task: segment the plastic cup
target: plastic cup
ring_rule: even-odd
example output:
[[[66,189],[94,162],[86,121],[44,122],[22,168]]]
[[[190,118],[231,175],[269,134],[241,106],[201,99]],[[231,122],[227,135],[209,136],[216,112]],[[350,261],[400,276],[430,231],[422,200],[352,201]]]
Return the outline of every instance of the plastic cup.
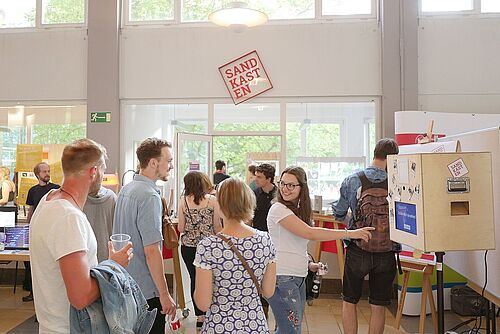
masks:
[[[114,234],[110,236],[110,240],[112,241],[115,252],[120,250],[127,245],[131,238],[128,234]]]

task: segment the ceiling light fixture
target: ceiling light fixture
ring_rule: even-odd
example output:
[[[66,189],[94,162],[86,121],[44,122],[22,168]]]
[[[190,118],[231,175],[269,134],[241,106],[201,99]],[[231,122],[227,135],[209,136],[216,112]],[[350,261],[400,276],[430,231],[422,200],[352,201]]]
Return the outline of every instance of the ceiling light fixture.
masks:
[[[267,15],[261,11],[249,8],[247,3],[242,1],[236,1],[230,3],[225,7],[209,14],[209,20],[215,24],[222,26],[231,28],[234,32],[242,32],[247,28],[265,24],[268,20]]]

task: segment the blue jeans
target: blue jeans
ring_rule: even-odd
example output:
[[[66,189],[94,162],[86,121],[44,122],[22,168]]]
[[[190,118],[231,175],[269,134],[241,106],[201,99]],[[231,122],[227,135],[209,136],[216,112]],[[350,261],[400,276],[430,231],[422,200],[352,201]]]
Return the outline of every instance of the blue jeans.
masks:
[[[301,327],[306,299],[305,277],[288,276],[280,275],[276,279],[276,287],[274,295],[268,300],[273,312],[278,328],[275,334],[295,334],[301,333]]]

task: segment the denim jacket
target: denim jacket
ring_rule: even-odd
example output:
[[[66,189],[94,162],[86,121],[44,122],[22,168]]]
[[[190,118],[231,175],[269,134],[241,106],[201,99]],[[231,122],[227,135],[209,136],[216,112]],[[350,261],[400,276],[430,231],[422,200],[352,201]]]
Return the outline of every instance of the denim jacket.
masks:
[[[340,198],[332,204],[333,216],[340,221],[344,221],[350,208],[352,214],[346,223],[350,229],[355,217],[358,199],[360,195],[361,181],[356,172],[343,180],[340,190]],[[364,170],[365,175],[371,182],[376,183],[383,182],[387,177],[387,171],[371,166]]]
[[[71,306],[70,313],[70,333],[92,334],[97,333],[101,334],[108,333],[114,334],[131,333],[148,333],[153,325],[157,310],[148,311],[148,305],[145,298],[137,284],[124,268],[112,260],[106,260],[90,270],[91,276],[97,279],[101,295],[101,297],[92,304],[82,310],[77,310]]]

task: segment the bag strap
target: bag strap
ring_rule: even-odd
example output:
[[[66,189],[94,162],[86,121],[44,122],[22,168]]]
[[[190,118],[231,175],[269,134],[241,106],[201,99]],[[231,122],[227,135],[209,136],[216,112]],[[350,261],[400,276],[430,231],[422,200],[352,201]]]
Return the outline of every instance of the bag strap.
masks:
[[[166,199],[163,197],[161,197],[162,205],[162,220],[164,223],[168,216],[168,207]]]
[[[188,213],[190,221],[191,221],[191,224],[195,224],[194,223],[190,210],[190,209],[187,202],[187,197],[188,196],[184,195],[184,201],[186,208],[186,212]]]
[[[218,237],[228,244],[237,257],[238,257],[246,271],[247,271],[255,285],[257,289],[259,296],[262,295],[262,290],[260,285],[253,271],[248,264],[242,255],[235,246],[232,242],[231,240],[220,234],[217,234],[217,238]]]

